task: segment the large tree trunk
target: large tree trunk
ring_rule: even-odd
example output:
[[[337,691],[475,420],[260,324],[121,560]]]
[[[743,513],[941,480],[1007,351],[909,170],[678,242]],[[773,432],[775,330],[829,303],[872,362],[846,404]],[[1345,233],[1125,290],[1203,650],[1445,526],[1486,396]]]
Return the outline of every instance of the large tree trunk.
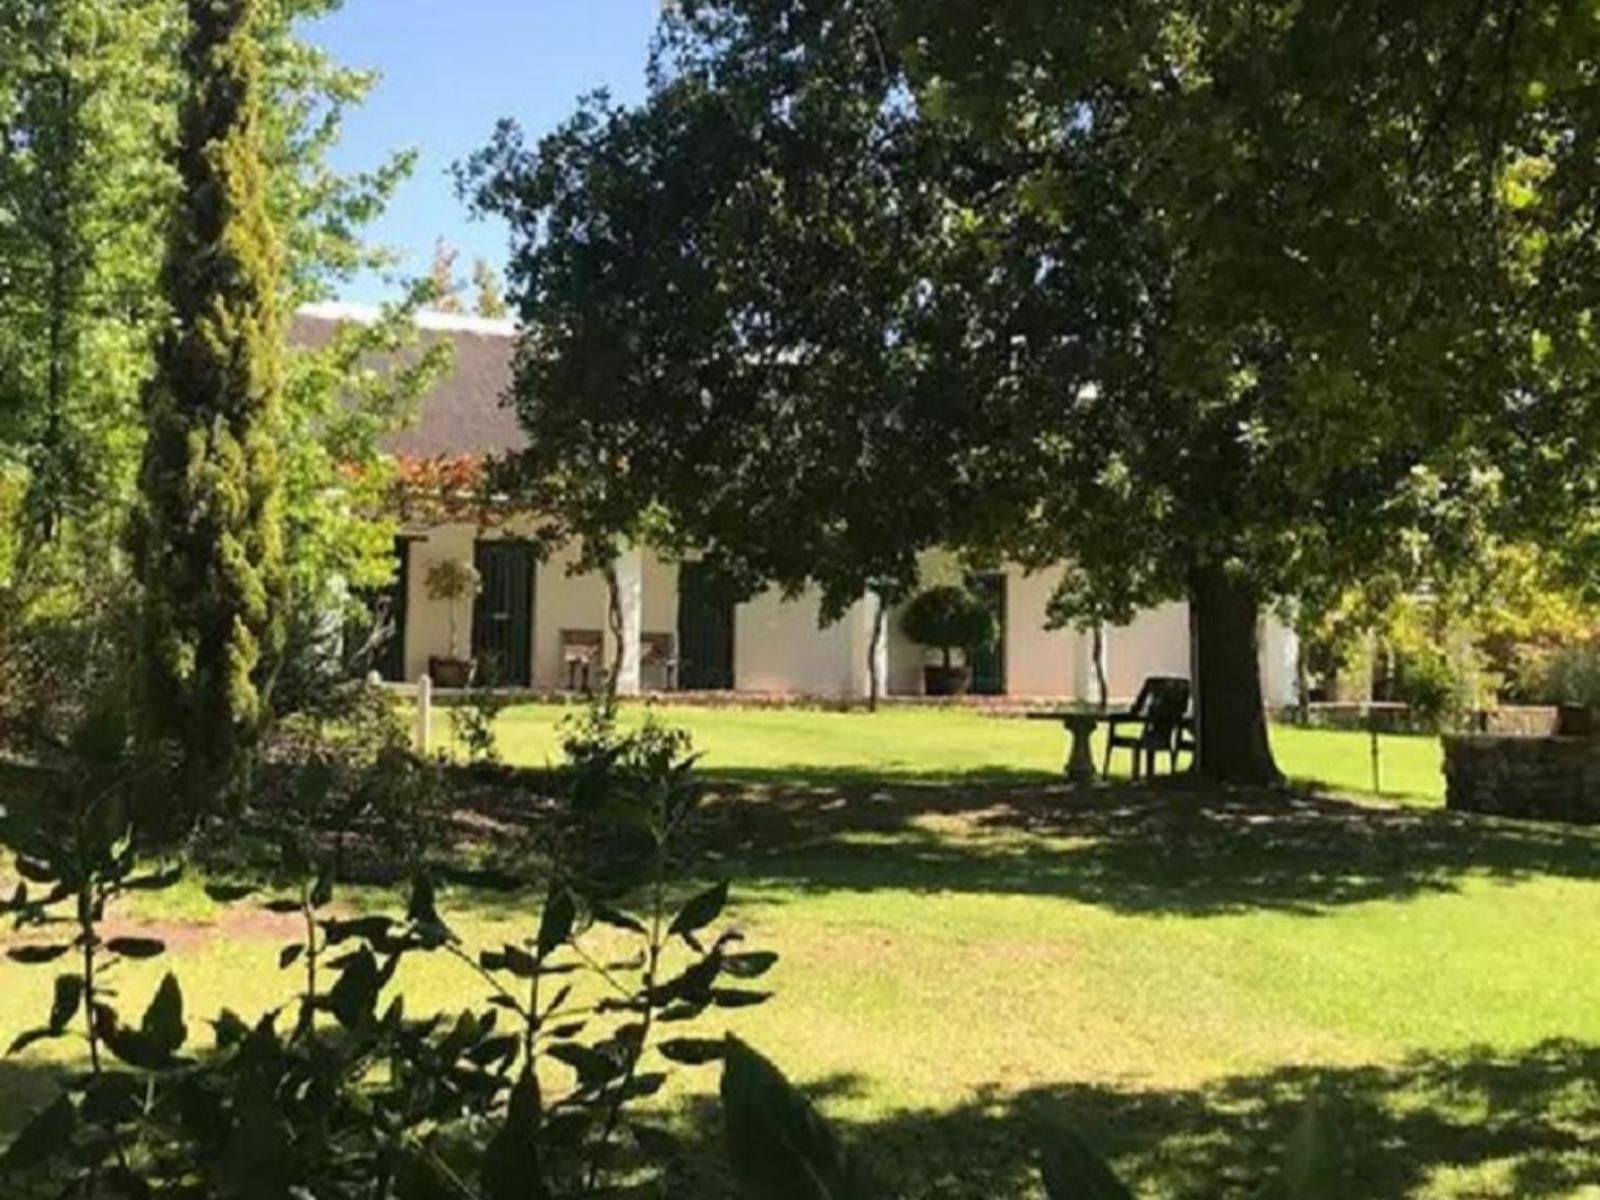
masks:
[[[1283,781],[1270,747],[1260,676],[1257,633],[1260,611],[1259,596],[1247,582],[1230,577],[1220,566],[1207,565],[1194,568],[1190,580],[1190,600],[1195,640],[1199,759],[1200,774],[1215,782],[1237,785],[1268,786]]]

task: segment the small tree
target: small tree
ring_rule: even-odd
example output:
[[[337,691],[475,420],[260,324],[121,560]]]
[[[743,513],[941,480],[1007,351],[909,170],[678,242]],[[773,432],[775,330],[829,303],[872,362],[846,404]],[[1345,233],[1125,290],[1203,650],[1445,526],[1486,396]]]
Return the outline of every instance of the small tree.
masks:
[[[967,671],[973,654],[994,644],[998,633],[994,614],[969,590],[951,584],[923,590],[910,602],[901,618],[902,631],[916,643],[940,651],[943,664],[928,676],[930,694],[942,694],[964,691],[964,680],[958,684],[954,653],[959,649],[966,657],[969,664],[958,670]]]
[[[429,273],[432,293],[431,306],[438,313],[458,314],[464,311],[461,296],[462,284],[455,270],[460,253],[442,236],[436,239]]]
[[[463,659],[458,634],[458,614],[462,599],[476,598],[481,588],[481,576],[474,566],[463,559],[440,559],[430,566],[425,577],[426,590],[431,599],[449,604],[450,649],[452,657],[458,660]]]
[[[475,308],[477,316],[490,319],[503,320],[509,316],[509,308],[499,276],[487,260],[478,257],[473,264],[473,284],[476,290]]]

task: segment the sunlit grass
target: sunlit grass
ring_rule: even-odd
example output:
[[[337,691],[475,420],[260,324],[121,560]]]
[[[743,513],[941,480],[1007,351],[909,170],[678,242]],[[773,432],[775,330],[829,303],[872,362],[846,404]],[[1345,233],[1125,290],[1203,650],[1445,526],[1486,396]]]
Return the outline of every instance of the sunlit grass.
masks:
[[[1056,776],[1065,755],[1065,736],[1054,723],[984,715],[973,711],[890,708],[878,713],[627,705],[623,719],[636,725],[649,712],[665,723],[690,730],[708,771],[733,775],[755,775],[820,773],[871,777]],[[1280,767],[1291,779],[1342,792],[1374,792],[1370,739],[1366,733],[1304,729],[1278,724],[1271,732]],[[1379,737],[1379,788],[1384,796],[1421,802],[1442,802],[1443,786],[1440,744],[1435,737],[1386,735]],[[525,705],[506,710],[498,725],[502,750],[509,762],[537,767],[560,760],[560,726],[575,710],[557,705]],[[1119,776],[1128,773],[1128,755],[1119,751],[1112,771]],[[436,716],[437,735],[449,746],[448,722]],[[1101,763],[1103,750],[1097,738],[1096,761]]]
[[[949,713],[825,714],[678,710],[662,715],[693,728],[720,796],[708,814],[716,872],[734,877],[733,917],[755,946],[780,951],[767,1006],[711,1013],[699,1033],[737,1032],[783,1065],[908,1200],[1036,1200],[1035,1146],[1062,1122],[1083,1130],[1153,1197],[1246,1197],[1277,1154],[1307,1093],[1331,1096],[1362,1163],[1357,1196],[1453,1199],[1578,1196],[1600,1173],[1600,1006],[1593,1002],[1600,906],[1600,839],[1588,831],[1471,820],[1419,809],[1197,805],[1181,793],[1111,788],[1086,796],[1055,787],[1062,736],[1051,726]],[[119,1003],[136,1014],[169,966],[182,976],[193,1034],[206,1044],[204,1020],[228,1005],[247,1017],[292,1001],[300,979],[277,968],[278,947],[297,931],[248,907],[220,910],[191,883],[111,919],[157,918],[174,943],[169,960],[121,968]],[[1285,770],[1329,784],[1364,781],[1366,737],[1279,729],[1274,733]],[[496,903],[448,892],[442,907],[469,949],[532,935],[538,915],[532,896]],[[437,955],[404,968],[409,1013],[456,1009],[483,999],[481,985],[462,964]],[[0,1064],[0,1131],[56,1085],[47,1063],[76,1062],[77,1046],[61,1045]],[[0,1041],[8,1042],[48,1009],[52,969],[0,964]],[[661,1103],[716,1156],[715,1070],[680,1071]],[[1383,743],[1386,787],[1436,794],[1436,742],[1392,737]],[[525,708],[506,714],[506,749],[526,763],[553,755],[557,709]],[[339,905],[399,911],[401,897],[374,889],[340,892]]]

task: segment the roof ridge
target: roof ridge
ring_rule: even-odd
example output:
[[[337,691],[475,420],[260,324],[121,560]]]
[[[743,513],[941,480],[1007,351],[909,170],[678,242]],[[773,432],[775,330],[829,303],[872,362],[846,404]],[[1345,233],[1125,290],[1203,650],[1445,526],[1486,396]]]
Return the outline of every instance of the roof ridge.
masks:
[[[419,310],[414,318],[418,329],[440,332],[451,332],[503,337],[516,337],[519,328],[514,320],[479,317],[475,315]],[[297,311],[297,315],[316,320],[373,324],[381,318],[383,310],[379,306],[338,301],[326,301],[303,305]]]

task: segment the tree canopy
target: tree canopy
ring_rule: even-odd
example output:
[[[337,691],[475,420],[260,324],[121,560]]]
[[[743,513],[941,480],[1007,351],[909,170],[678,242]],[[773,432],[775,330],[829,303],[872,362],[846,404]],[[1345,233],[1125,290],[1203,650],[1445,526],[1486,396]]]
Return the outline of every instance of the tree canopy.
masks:
[[[746,581],[823,586],[834,612],[869,585],[903,594],[914,582],[917,551],[938,544],[1036,566],[1072,563],[1054,609],[1061,619],[1112,617],[1161,599],[1188,598],[1197,632],[1203,767],[1216,777],[1250,782],[1273,778],[1254,654],[1262,606],[1339,588],[1377,562],[1440,570],[1471,554],[1485,528],[1571,519],[1589,505],[1594,393],[1599,17],[1575,3],[1199,3],[1153,0],[1115,7],[876,0],[685,0],[665,18],[647,101],[631,110],[595,100],[537,148],[507,125],[469,171],[478,203],[513,223],[512,295],[528,328],[516,393],[533,445],[522,476],[563,527],[649,535],[704,550]]]

